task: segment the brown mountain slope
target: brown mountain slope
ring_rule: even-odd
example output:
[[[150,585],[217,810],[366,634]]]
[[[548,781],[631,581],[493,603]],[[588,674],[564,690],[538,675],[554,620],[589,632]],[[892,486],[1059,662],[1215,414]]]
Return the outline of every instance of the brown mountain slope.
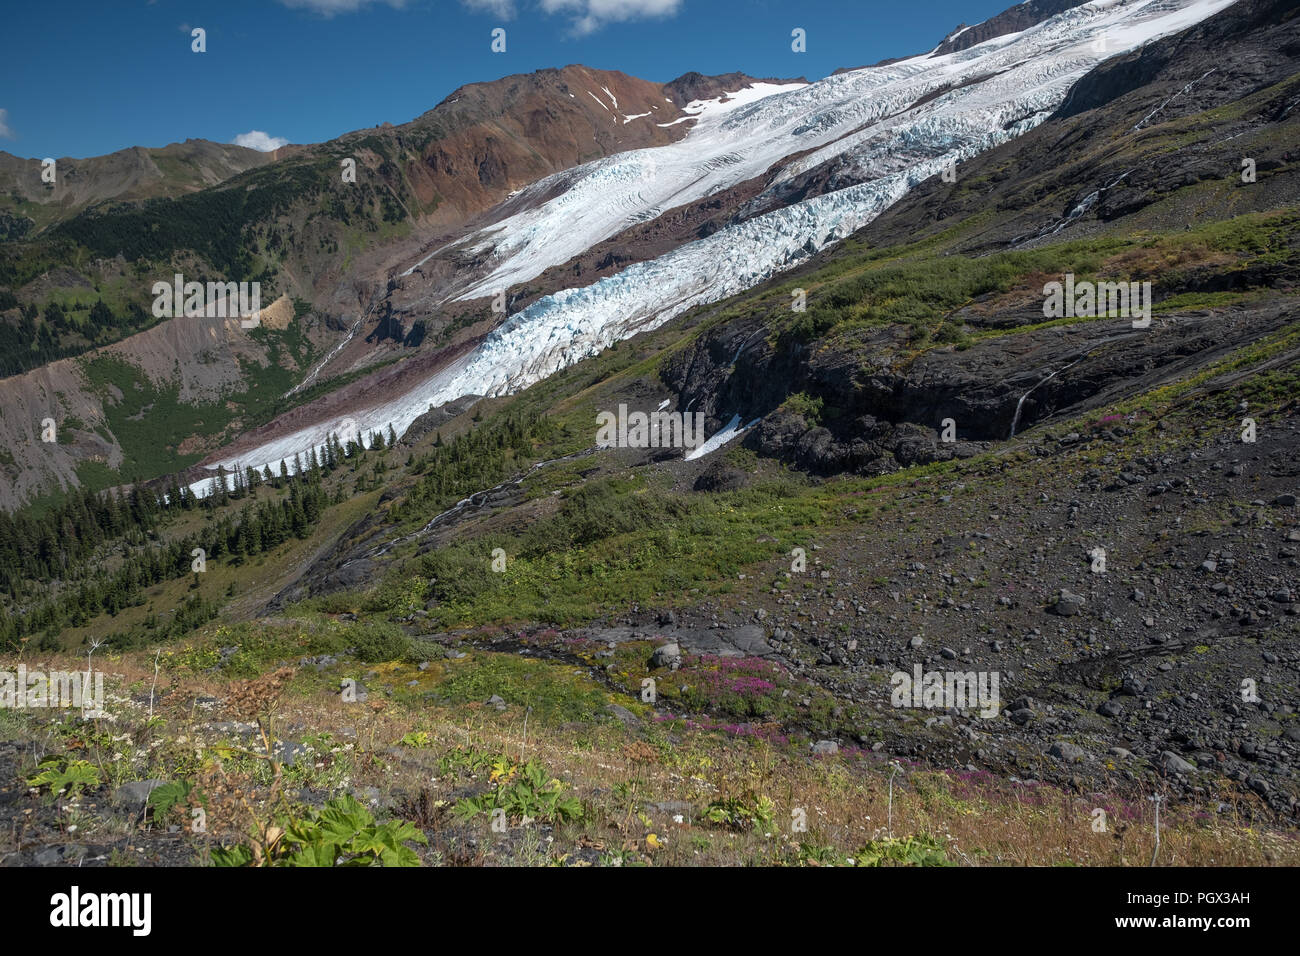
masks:
[[[433,109],[407,124],[343,136],[341,145],[363,145],[375,134],[404,146],[417,145],[419,155],[403,169],[420,205],[428,209],[421,222],[431,227],[455,227],[505,198],[511,191],[578,164],[621,151],[670,143],[684,136],[690,123],[669,124],[683,115],[663,85],[621,73],[574,65],[460,87]],[[738,74],[732,90],[751,81]]]
[[[151,449],[168,448],[178,463],[192,461],[209,443],[218,443],[225,427],[239,432],[251,379],[275,364],[291,370],[298,365],[279,337],[250,333],[237,319],[178,317],[81,357],[61,359],[21,375],[0,379],[0,449],[0,508],[9,510],[51,491],[78,487],[86,478],[86,465],[122,471],[123,481],[138,473],[150,476],[149,468],[140,464],[141,452],[153,458]],[[288,325],[293,313],[290,303],[283,299],[262,309],[266,328]],[[333,333],[314,321],[298,330],[302,337],[323,347]],[[171,407],[187,424],[172,431],[152,417]],[[54,442],[43,441],[45,419],[53,419],[57,427]]]

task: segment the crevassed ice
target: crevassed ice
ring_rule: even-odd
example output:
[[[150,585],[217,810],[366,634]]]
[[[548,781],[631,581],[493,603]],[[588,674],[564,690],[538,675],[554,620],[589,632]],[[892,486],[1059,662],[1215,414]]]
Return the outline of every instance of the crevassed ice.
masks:
[[[517,390],[637,332],[657,327],[694,305],[713,302],[751,287],[867,224],[918,183],[946,167],[1022,134],[1045,120],[1081,76],[1103,59],[1189,26],[1231,5],[1233,0],[1095,0],[1021,32],[940,57],[920,56],[882,67],[865,68],[796,87],[757,84],[724,102],[690,103],[697,124],[683,140],[668,146],[630,151],[560,173],[524,190],[543,190],[561,181],[568,189],[550,201],[497,223],[471,241],[490,257],[490,273],[461,297],[469,299],[535,276],[635,222],[760,175],[784,155],[813,150],[781,173],[773,187],[838,156],[867,181],[800,202],[730,227],[582,288],[561,289],[508,318],[476,350],[395,400],[349,413],[363,434],[392,427],[400,434],[425,410],[467,394],[499,395]],[[258,469],[322,445],[338,423],[326,422],[264,445],[243,458]],[[917,108],[910,104],[939,90],[945,91]]]

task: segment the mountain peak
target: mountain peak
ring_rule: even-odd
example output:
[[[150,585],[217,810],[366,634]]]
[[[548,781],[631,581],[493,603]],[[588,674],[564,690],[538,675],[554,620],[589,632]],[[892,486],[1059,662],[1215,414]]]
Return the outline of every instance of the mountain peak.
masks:
[[[1022,31],[1070,9],[1083,5],[1091,0],[1026,0],[984,21],[969,27],[963,22],[946,36],[932,54],[938,56],[966,49],[995,38]]]

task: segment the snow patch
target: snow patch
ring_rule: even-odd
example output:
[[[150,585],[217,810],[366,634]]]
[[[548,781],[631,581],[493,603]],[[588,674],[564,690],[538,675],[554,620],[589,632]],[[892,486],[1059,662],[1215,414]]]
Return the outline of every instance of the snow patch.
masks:
[[[698,447],[685,455],[683,460],[690,461],[707,455],[728,443],[754,426],[760,419],[755,419],[742,427],[740,423],[740,418],[738,414],[733,416],[726,426],[708,439]]]

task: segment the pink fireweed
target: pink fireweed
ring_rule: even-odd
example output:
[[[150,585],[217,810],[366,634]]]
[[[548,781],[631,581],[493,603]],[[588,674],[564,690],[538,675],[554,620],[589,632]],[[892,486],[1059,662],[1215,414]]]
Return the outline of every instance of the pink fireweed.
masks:
[[[777,690],[777,681],[785,676],[778,664],[758,658],[723,657],[715,655],[699,655],[686,658],[684,662],[699,694],[708,699],[715,699],[723,695],[735,695],[744,697],[763,696]]]

